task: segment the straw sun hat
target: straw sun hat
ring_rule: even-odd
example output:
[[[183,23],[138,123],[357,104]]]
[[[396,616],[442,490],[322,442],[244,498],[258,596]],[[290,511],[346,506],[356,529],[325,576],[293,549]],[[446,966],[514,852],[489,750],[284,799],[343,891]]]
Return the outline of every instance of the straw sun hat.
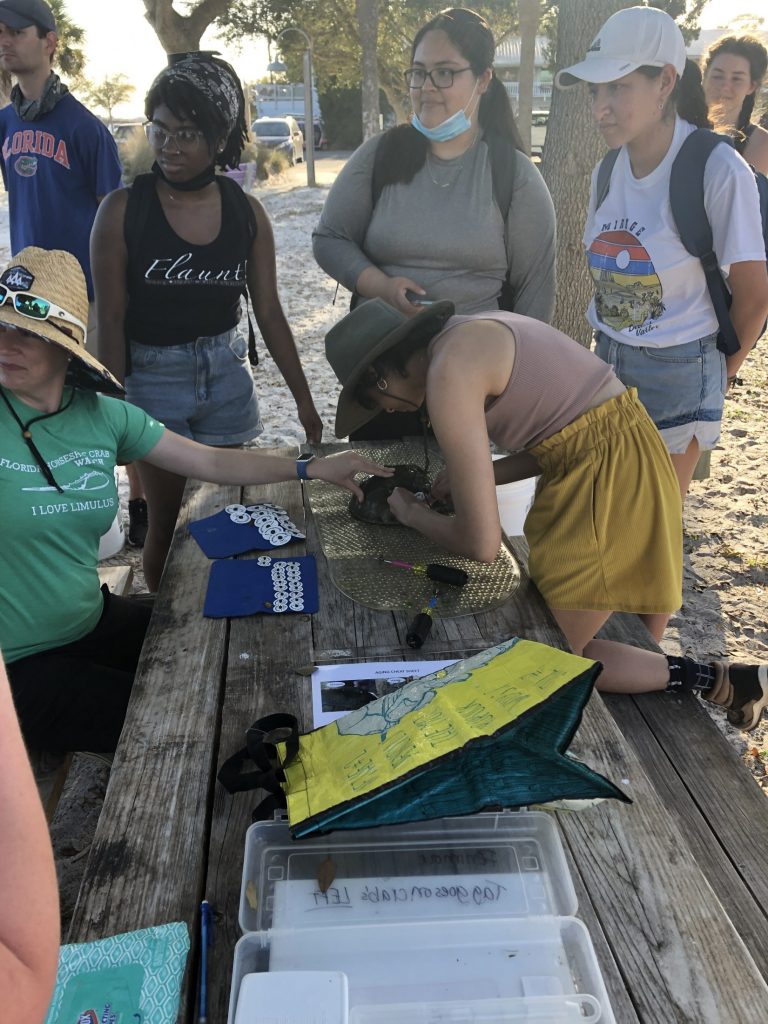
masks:
[[[19,252],[0,273],[0,283],[4,299],[0,308],[0,325],[18,329],[64,349],[71,357],[67,382],[76,386],[121,395],[124,390],[117,380],[101,363],[84,349],[89,309],[85,278],[78,261],[72,254],[59,250],[46,250],[36,247],[27,247]],[[39,313],[41,317],[26,315],[15,308],[15,303]]]
[[[382,411],[378,408],[368,409],[355,400],[354,391],[363,372],[382,355],[407,337],[435,337],[455,311],[454,303],[446,300],[436,302],[410,318],[380,298],[364,301],[330,329],[325,338],[326,357],[342,386],[336,411],[335,432],[337,437],[343,437],[367,423]]]

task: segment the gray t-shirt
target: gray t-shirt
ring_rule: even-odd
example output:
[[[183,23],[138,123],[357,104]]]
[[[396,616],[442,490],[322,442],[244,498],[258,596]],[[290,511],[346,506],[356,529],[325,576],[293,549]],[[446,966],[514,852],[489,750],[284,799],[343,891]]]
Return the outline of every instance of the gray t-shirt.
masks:
[[[515,298],[515,312],[548,322],[553,314],[555,289],[555,215],[551,197],[537,169],[523,153],[516,154],[513,194],[505,229],[493,192],[490,152],[481,138],[460,157],[444,161],[431,154],[410,183],[385,186],[374,209],[372,205],[372,178],[374,157],[381,135],[365,142],[347,161],[330,191],[313,237],[314,254],[319,266],[353,292],[360,273],[372,264],[391,277],[406,276],[422,286],[430,298],[453,300],[458,313],[469,314],[496,309],[509,258],[510,281]]]

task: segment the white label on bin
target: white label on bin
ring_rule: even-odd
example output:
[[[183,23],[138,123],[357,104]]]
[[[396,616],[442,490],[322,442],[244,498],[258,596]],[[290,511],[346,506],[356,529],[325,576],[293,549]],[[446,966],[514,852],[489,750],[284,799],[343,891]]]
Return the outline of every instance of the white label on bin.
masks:
[[[320,923],[349,924],[381,919],[401,920],[446,917],[489,915],[520,916],[530,913],[530,887],[535,885],[535,873],[526,874],[524,880],[518,875],[508,873],[480,875],[426,875],[383,878],[337,878],[323,893],[315,880],[285,880],[274,883],[273,929]]]

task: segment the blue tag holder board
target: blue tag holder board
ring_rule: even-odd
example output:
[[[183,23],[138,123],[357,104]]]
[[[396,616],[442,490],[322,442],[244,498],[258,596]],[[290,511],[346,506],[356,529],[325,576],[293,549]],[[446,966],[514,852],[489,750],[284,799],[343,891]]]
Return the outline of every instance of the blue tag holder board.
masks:
[[[226,560],[216,561],[211,567],[203,612],[204,616],[212,618],[227,617],[240,617],[254,614],[315,613],[319,606],[319,599],[316,562],[313,555],[287,558],[262,555],[255,559],[236,561]]]
[[[178,1015],[182,979],[189,949],[189,938],[186,924],[178,922],[114,936],[89,943],[61,946],[55,990],[44,1024],[73,1024],[80,1021],[98,1024],[105,1020],[138,1021],[154,1024],[175,1024]]]
[[[292,521],[285,509],[270,503],[260,503],[251,505],[231,504],[220,512],[189,524],[190,532],[208,558],[224,558],[257,550],[270,550],[305,538]]]

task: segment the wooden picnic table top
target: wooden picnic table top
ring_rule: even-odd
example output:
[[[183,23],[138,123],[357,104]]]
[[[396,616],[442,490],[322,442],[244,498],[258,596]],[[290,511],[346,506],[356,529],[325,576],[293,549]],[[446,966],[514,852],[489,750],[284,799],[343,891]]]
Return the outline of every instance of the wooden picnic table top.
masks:
[[[192,1021],[196,1001],[200,901],[207,897],[215,911],[216,935],[209,972],[209,1021],[224,1024],[227,1014],[245,835],[258,794],[228,795],[215,778],[221,763],[242,744],[248,724],[273,710],[293,710],[303,729],[312,727],[310,681],[296,669],[322,662],[414,658],[404,643],[406,615],[372,611],[350,601],[332,584],[303,487],[298,481],[258,488],[219,487],[190,481],[158,597],[68,938],[76,943],[170,921],[187,921],[192,945],[184,982],[179,1021]],[[657,695],[603,698],[592,695],[572,751],[626,789],[634,803],[605,802],[582,813],[556,815],[579,901],[579,915],[590,931],[617,1022],[742,1024],[768,1019],[768,945],[766,941],[768,803],[698,700]],[[186,529],[188,523],[236,502],[271,501],[286,508],[296,523],[306,522],[306,545],[292,545],[287,554],[316,554],[321,598],[318,614],[205,620],[202,611],[210,564]],[[437,621],[419,657],[462,655],[515,635],[563,647],[563,638],[524,571],[526,548],[521,540],[509,542],[523,568],[523,584],[503,607],[491,612]],[[651,648],[655,645],[635,616],[618,616],[603,635]]]

